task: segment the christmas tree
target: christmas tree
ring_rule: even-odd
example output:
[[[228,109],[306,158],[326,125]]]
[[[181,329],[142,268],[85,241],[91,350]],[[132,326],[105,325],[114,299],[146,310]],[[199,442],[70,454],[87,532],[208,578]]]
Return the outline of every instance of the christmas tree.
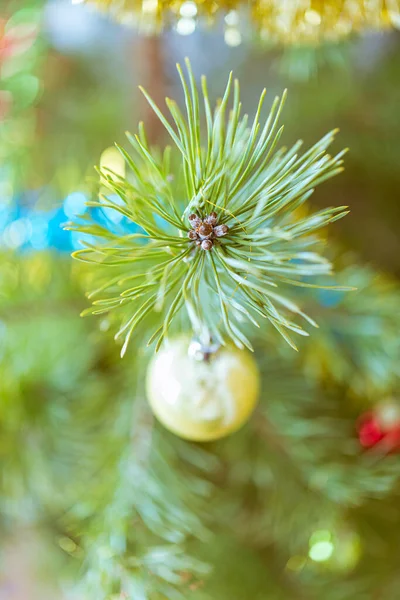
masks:
[[[0,451],[1,594],[8,600],[39,598],[78,600],[224,600],[322,598],[329,600],[398,598],[397,542],[400,430],[400,330],[396,214],[399,39],[394,32],[349,42],[337,48],[343,64],[320,67],[315,78],[287,77],[288,51],[273,45],[282,38],[271,34],[272,51],[253,46],[232,50],[222,66],[202,67],[182,41],[176,76],[160,51],[163,44],[169,58],[181,33],[176,20],[187,19],[188,2],[164,7],[175,32],[145,39],[84,7],[58,3],[42,7],[34,2],[19,9],[8,2],[2,22],[0,116],[1,154]],[[342,3],[353,17],[351,30],[396,23],[397,3],[360,3]],[[299,4],[297,17],[318,28],[318,44],[336,27],[331,2]],[[195,34],[209,42],[208,61],[224,43],[218,30]],[[294,14],[288,9],[285,23],[293,23],[283,43],[295,42]],[[237,5],[218,6],[230,28]],[[290,54],[290,73],[304,56],[304,46]],[[375,43],[381,53],[372,66],[367,49]],[[131,94],[130,79],[143,83],[140,95]],[[219,17],[202,3],[195,14]],[[326,47],[311,50],[317,64]],[[142,56],[142,66],[132,71],[132,59]],[[274,61],[274,69],[265,69],[265,56]]]

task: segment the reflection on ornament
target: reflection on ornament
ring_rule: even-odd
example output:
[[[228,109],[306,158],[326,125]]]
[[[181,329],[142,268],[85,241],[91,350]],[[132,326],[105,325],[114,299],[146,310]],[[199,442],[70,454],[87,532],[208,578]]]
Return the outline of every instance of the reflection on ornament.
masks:
[[[240,44],[239,20],[238,11],[250,6],[251,17],[255,28],[266,41],[287,44],[305,43],[314,45],[324,40],[334,41],[353,33],[368,29],[380,29],[400,26],[400,0],[293,0],[287,3],[280,0],[254,0],[249,4],[241,0],[231,0],[227,2],[215,2],[211,0],[200,0],[196,3],[192,0],[128,0],[82,0],[89,4],[93,4],[102,10],[107,10],[120,21],[141,26],[145,25],[146,31],[151,24],[153,32],[159,30],[161,26],[173,24],[178,32],[185,35],[193,32],[196,26],[195,17],[205,17],[208,21],[217,19],[221,13],[225,15],[225,21],[228,28],[234,26],[233,32],[224,37],[231,46]]]
[[[377,408],[376,411],[377,416],[381,425],[384,430],[390,430],[394,428],[400,428],[400,404],[393,399],[388,399],[380,404]]]
[[[190,341],[187,337],[180,337],[165,343],[164,347],[156,354],[149,367],[147,379],[147,392],[149,401],[155,415],[169,430],[184,438],[196,441],[206,441],[221,438],[237,430],[247,421],[256,404],[259,388],[259,374],[254,360],[249,352],[232,347],[222,347],[204,360],[198,360],[198,356],[189,353]]]

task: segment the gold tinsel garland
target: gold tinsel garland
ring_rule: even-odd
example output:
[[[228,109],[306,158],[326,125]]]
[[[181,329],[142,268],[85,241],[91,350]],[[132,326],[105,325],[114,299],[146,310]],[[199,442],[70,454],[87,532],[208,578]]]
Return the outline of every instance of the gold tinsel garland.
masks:
[[[174,23],[181,34],[192,33],[196,26],[196,19],[203,18],[212,22],[222,13],[225,17],[226,28],[231,31],[231,45],[236,45],[234,31],[239,32],[240,14],[249,8],[252,22],[264,39],[284,44],[303,43],[316,44],[323,40],[334,41],[361,30],[400,27],[400,0],[251,0],[247,2],[241,0],[72,0],[72,2],[94,5],[100,10],[108,12],[121,22],[138,26],[151,31],[161,29],[164,25]]]

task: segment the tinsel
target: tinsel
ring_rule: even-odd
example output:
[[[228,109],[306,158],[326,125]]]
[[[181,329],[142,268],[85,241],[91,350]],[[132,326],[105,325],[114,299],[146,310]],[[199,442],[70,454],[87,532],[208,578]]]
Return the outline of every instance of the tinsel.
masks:
[[[253,0],[247,3],[242,0],[225,0],[218,2],[211,0],[107,0],[71,0],[75,3],[87,3],[112,14],[114,18],[125,23],[136,25],[151,31],[161,29],[164,25],[177,24],[178,33],[192,33],[196,18],[204,18],[212,23],[224,14],[227,29],[238,30],[248,6],[250,10],[252,24],[264,40],[286,44],[318,43],[323,40],[334,41],[363,30],[397,27],[400,25],[400,0]]]

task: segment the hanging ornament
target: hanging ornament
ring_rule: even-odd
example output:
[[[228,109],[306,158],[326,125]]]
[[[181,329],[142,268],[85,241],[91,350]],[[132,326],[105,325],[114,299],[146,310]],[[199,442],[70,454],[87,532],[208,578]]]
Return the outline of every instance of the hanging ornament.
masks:
[[[241,43],[240,25],[242,13],[249,6],[254,27],[265,41],[287,44],[317,44],[324,40],[334,41],[359,31],[369,29],[380,29],[400,26],[400,0],[294,0],[290,2],[279,0],[253,0],[249,5],[241,0],[232,0],[221,2],[215,2],[211,0],[145,0],[71,0],[75,4],[84,2],[95,5],[100,10],[110,12],[117,20],[152,31],[158,30],[172,23],[179,34],[186,35],[195,32],[197,19],[204,17],[209,21],[217,20],[223,14],[225,24],[225,40],[228,45],[235,46]]]
[[[256,364],[250,353],[232,346],[220,347],[211,345],[205,346],[184,336],[167,341],[151,362],[147,377],[147,391],[149,402],[155,415],[169,430],[183,438],[195,441],[207,441],[221,438],[237,430],[247,421],[255,406],[259,390],[259,376]]]
[[[360,418],[358,426],[358,435],[361,446],[367,449],[375,448],[384,453],[400,452],[400,406],[392,401],[388,401],[379,406],[373,411],[367,412]]]

